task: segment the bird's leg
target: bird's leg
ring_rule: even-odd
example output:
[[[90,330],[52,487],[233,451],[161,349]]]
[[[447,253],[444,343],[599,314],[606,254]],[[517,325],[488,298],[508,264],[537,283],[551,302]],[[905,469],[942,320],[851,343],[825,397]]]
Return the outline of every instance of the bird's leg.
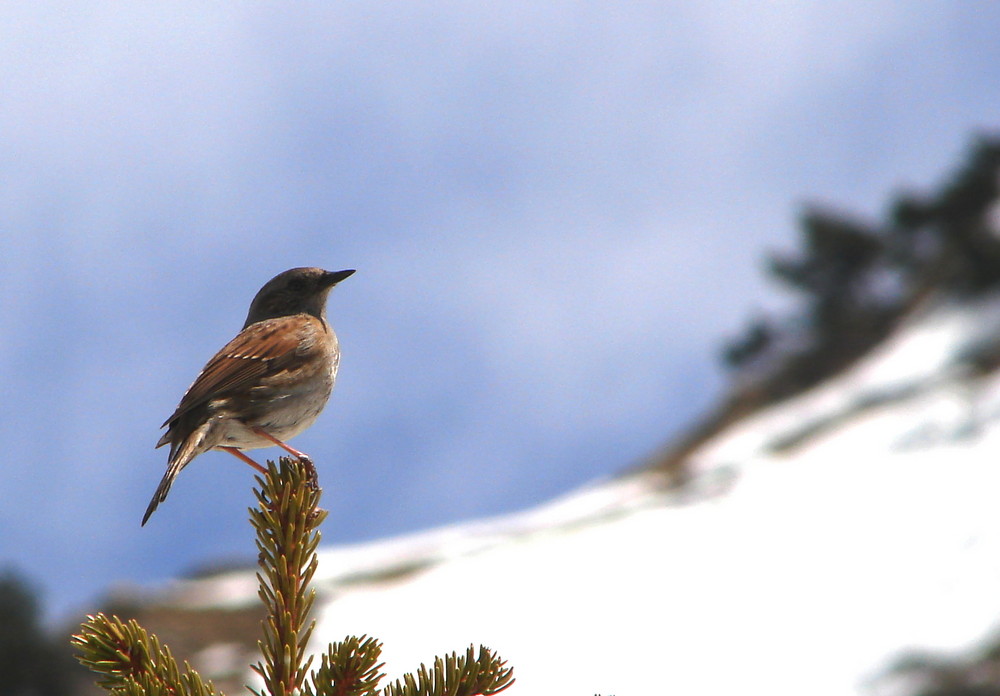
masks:
[[[224,450],[244,461],[246,463],[251,466],[259,472],[266,475],[267,474],[267,470],[237,448],[226,446],[221,446],[220,449]]]
[[[259,427],[252,427],[252,431],[258,435],[265,438],[294,456],[301,461],[311,463],[310,457],[304,453],[294,448],[271,435]]]
[[[294,456],[301,462],[306,469],[308,483],[315,488],[318,486],[318,474],[309,456],[274,437],[259,427],[252,427],[252,431],[275,444]]]

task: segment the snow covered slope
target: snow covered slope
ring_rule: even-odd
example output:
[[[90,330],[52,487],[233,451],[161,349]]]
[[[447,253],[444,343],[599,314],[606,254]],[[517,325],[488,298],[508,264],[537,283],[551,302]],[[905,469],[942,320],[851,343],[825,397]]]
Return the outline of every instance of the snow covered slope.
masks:
[[[515,694],[608,695],[769,693],[782,695],[863,693],[899,653],[912,647],[963,650],[987,635],[1000,617],[1000,379],[992,370],[1000,329],[1000,303],[995,299],[928,310],[838,379],[736,424],[692,453],[693,484],[682,491],[665,490],[651,472],[595,485],[523,514],[322,553],[318,580],[321,593],[315,648],[352,633],[382,639],[390,678],[438,655],[482,643],[498,651],[516,670]],[[177,586],[175,598],[210,605],[253,601],[253,576],[237,575]]]

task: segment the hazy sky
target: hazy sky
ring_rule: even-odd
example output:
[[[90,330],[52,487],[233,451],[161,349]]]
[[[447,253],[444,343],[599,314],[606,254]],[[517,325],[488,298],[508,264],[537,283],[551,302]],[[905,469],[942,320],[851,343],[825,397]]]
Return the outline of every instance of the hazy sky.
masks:
[[[899,187],[933,187],[955,167],[975,130],[991,129],[1000,117],[1000,6],[941,2],[749,3],[512,3],[8,3],[0,8],[0,426],[6,458],[0,477],[0,561],[40,581],[53,612],[75,611],[116,583],[151,585],[212,560],[251,555],[251,470],[226,454],[206,454],[185,471],[146,529],[138,523],[166,463],[157,430],[206,360],[240,329],[252,294],[275,273],[300,264],[359,271],[332,294],[329,312],[344,349],[340,381],[325,415],[293,443],[315,457],[330,512],[324,541],[353,541],[522,508],[638,462],[708,407],[724,385],[717,349],[752,314],[782,301],[759,271],[767,250],[793,248],[797,211],[811,199],[875,217]]]

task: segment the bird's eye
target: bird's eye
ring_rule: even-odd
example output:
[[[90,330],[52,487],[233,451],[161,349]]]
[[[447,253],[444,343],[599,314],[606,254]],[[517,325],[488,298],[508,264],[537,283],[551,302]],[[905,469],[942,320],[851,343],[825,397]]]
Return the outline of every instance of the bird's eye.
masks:
[[[297,293],[303,292],[307,289],[305,280],[301,278],[294,278],[289,281],[287,288],[291,291]]]

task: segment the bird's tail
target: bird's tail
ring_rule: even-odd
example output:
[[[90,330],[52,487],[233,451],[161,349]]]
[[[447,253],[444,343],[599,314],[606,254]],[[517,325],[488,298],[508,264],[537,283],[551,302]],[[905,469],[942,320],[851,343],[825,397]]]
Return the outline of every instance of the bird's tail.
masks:
[[[184,440],[179,443],[171,443],[171,450],[166,471],[159,484],[147,508],[142,520],[142,526],[144,526],[159,504],[165,501],[174,480],[183,468],[195,457],[207,449],[203,447],[206,432],[206,428],[202,427],[192,433]],[[160,444],[167,444],[166,436],[160,440]]]

